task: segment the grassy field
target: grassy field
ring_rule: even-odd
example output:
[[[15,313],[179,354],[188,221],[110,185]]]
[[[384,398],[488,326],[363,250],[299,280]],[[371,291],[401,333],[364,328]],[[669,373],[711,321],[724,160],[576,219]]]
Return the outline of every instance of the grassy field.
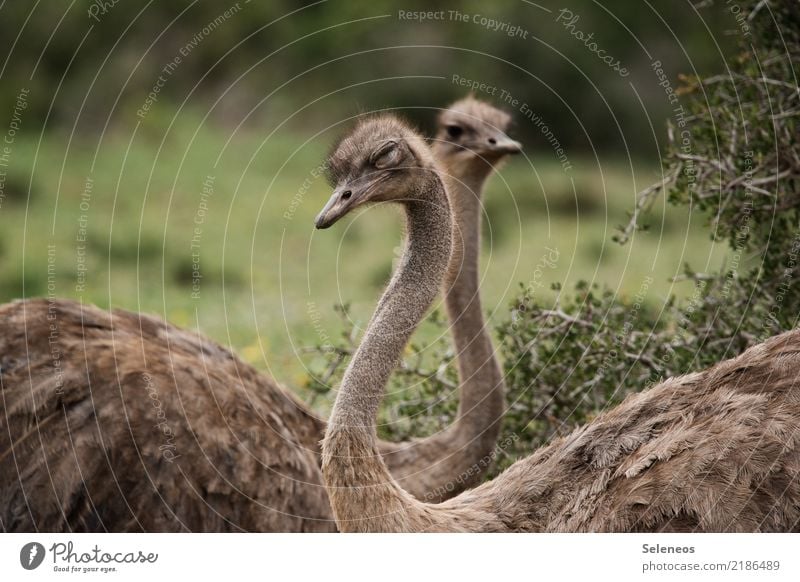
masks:
[[[163,140],[142,126],[132,133],[107,132],[102,139],[58,134],[15,142],[0,218],[0,297],[3,301],[52,293],[96,304],[155,313],[180,326],[197,328],[296,389],[305,385],[308,357],[302,350],[341,333],[342,325],[332,306],[351,301],[353,321],[365,323],[398,253],[400,228],[395,209],[380,208],[357,214],[329,231],[315,232],[312,219],[331,191],[315,169],[322,160],[330,137],[307,143],[308,134],[278,134],[267,141],[258,131],[239,132],[230,140],[227,132],[183,120]],[[654,277],[650,299],[691,290],[669,282],[687,260],[698,270],[719,268],[725,251],[709,242],[702,217],[671,208],[655,208],[648,219],[654,227],[623,248],[611,241],[616,226],[625,222],[636,192],[658,178],[658,167],[618,160],[571,159],[574,169],[568,175],[544,153],[528,150],[529,158],[515,157],[490,183],[486,206],[483,298],[494,322],[504,319],[520,285],[534,281],[543,297],[555,298],[549,284],[559,282],[568,288],[580,278],[604,283],[626,295],[635,294],[645,276]],[[558,250],[558,261],[542,266],[548,248]]]

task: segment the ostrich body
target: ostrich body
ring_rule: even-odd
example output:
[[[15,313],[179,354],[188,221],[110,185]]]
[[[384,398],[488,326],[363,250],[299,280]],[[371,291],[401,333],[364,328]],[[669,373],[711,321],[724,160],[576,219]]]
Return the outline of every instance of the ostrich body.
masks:
[[[360,124],[340,144],[330,159],[337,188],[317,220],[317,227],[326,227],[357,206],[376,201],[396,201],[405,208],[407,231],[405,253],[344,376],[323,442],[323,472],[337,522],[341,531],[470,531],[474,532],[551,531],[797,531],[800,524],[800,331],[787,332],[705,371],[668,380],[647,391],[628,397],[622,404],[513,465],[494,480],[437,505],[423,503],[404,491],[388,472],[379,453],[375,433],[375,416],[390,374],[409,337],[436,296],[439,283],[446,274],[453,230],[444,216],[449,210],[445,187],[430,151],[415,132],[394,117],[384,117]],[[357,167],[341,163],[340,159],[357,157],[359,149],[367,160]]]
[[[336,531],[319,467],[319,445],[326,424],[287,391],[213,341],[150,316],[119,310],[109,312],[68,300],[17,300],[0,308],[0,531]],[[498,420],[503,408],[503,382],[485,328],[477,294],[477,250],[468,250],[450,270],[455,274],[445,296],[459,353],[461,413],[452,428],[427,438],[406,443],[378,442],[389,468],[413,494],[436,502],[459,491],[448,484],[459,474],[477,475],[485,471],[497,436]],[[502,129],[481,123],[481,116],[506,124],[489,105],[477,110],[473,102],[465,119],[475,140],[471,156],[462,147],[441,152],[444,162],[452,165],[453,180],[470,183],[470,198],[478,197],[489,171],[480,180],[470,177],[476,165],[487,168],[486,159],[495,163],[513,148],[503,140],[478,148],[477,141],[502,138]],[[461,226],[466,238],[479,246],[478,219]]]
[[[325,425],[278,385],[223,348],[197,334],[182,330],[154,317],[118,310],[109,312],[70,301],[27,300],[0,307],[0,358],[3,404],[0,435],[0,526],[6,531],[334,531],[328,500],[320,479],[317,440]]]

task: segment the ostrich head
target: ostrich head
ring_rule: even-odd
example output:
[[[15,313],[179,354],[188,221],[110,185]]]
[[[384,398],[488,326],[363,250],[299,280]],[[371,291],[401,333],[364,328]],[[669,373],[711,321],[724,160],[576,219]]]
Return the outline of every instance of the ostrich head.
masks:
[[[353,129],[335,145],[327,161],[328,178],[335,191],[316,219],[316,228],[327,228],[354,209],[368,203],[392,201],[400,202],[413,200],[423,196],[428,182],[436,176],[436,163],[425,142],[413,128],[393,115],[381,114],[359,121]]]
[[[438,128],[434,144],[438,157],[451,163],[459,161],[466,163],[478,157],[493,166],[507,155],[521,152],[522,145],[505,134],[512,119],[509,114],[483,101],[469,96],[454,103],[447,109],[442,111],[438,119]]]

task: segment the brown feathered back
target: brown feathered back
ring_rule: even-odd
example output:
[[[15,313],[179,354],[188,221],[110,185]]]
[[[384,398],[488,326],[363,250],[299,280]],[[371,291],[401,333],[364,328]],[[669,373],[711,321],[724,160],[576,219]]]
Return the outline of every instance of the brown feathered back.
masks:
[[[325,426],[283,390],[228,351],[198,335],[176,328],[157,318],[116,310],[111,313],[70,301],[29,300],[0,306],[0,377],[5,415],[0,436],[0,529],[10,531],[335,531],[326,492],[320,481],[318,439]]]
[[[486,531],[626,532],[665,531],[704,532],[800,532],[800,331],[794,330],[773,338],[703,372],[670,379],[645,392],[629,396],[622,404],[514,465],[496,479],[442,504],[424,509],[442,514],[418,520],[420,529]]]

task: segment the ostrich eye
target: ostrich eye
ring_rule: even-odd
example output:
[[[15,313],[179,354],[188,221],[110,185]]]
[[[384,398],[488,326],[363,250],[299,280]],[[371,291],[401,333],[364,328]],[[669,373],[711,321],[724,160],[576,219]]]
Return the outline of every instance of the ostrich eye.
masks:
[[[447,131],[448,135],[453,138],[457,138],[463,134],[463,128],[457,125],[447,125]]]

